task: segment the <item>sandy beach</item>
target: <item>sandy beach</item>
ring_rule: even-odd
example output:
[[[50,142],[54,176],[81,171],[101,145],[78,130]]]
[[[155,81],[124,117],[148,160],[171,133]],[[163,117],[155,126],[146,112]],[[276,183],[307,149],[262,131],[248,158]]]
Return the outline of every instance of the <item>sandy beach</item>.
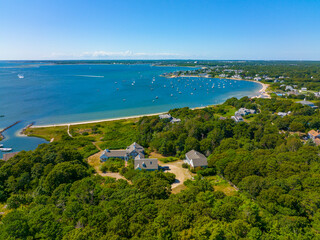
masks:
[[[124,117],[104,119],[88,121],[77,122],[69,123],[54,124],[44,125],[34,125],[29,128],[35,128],[52,127],[66,126],[70,125],[70,126],[74,125],[78,125],[94,123],[104,122],[109,121],[124,120],[129,119],[140,118],[146,116],[155,116],[157,115],[166,113],[167,112],[163,112],[161,113],[157,113],[149,114],[139,115]]]

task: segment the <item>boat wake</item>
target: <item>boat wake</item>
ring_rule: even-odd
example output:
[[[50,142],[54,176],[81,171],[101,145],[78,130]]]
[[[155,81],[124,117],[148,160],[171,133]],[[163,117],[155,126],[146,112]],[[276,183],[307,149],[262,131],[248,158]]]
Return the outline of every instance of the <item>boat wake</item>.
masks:
[[[104,78],[104,76],[100,76],[90,75],[76,75],[74,76],[83,77],[87,77],[100,78]]]

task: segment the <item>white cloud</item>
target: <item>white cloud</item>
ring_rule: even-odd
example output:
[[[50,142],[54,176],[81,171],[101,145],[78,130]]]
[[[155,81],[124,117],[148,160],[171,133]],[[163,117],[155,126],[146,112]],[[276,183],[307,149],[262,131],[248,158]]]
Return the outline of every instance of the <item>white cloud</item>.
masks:
[[[167,58],[174,59],[181,58],[184,56],[180,54],[163,52],[157,53],[151,53],[135,52],[128,50],[126,51],[113,52],[107,51],[102,51],[84,52],[79,54],[69,53],[61,53],[55,52],[51,54],[51,58],[58,59],[169,59]]]

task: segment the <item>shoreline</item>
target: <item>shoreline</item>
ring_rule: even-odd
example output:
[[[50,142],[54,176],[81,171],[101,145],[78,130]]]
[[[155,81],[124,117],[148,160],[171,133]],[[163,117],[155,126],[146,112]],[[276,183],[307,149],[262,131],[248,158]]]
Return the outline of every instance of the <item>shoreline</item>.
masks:
[[[56,124],[39,125],[35,125],[35,124],[28,128],[38,128],[57,127],[70,126],[87,124],[98,123],[112,121],[126,120],[131,119],[140,118],[144,117],[155,116],[168,113],[168,110],[167,112],[163,112],[146,114],[132,116],[113,118],[101,119],[97,120],[93,120],[77,122],[62,123]],[[192,110],[202,109],[207,107],[214,106],[212,105],[207,105],[209,106],[204,106],[200,107],[190,108]],[[23,136],[29,136],[27,135],[20,135]]]
[[[154,116],[167,113],[168,111],[167,112],[163,112],[147,114],[143,114],[139,115],[122,117],[93,120],[76,122],[60,123],[56,124],[38,125],[34,124],[28,128],[38,128],[57,127],[79,125],[97,123],[105,122],[110,121],[125,120],[130,119],[139,118],[147,116]],[[267,84],[259,82],[241,79],[229,78],[222,78],[225,79],[231,80],[242,81],[255,82],[263,86],[262,87],[258,92],[261,94],[251,97],[252,98],[271,98],[269,94],[265,92],[266,90],[270,85],[271,84]],[[192,110],[201,109],[212,106],[214,105],[208,105],[206,106],[197,107],[193,108],[189,108]],[[193,76],[181,76],[184,77],[196,77],[209,78],[213,78],[213,77]]]
[[[258,81],[246,80],[248,79],[232,78],[225,77],[223,78],[217,78],[220,79],[234,80],[239,81],[244,81],[257,83],[261,85],[262,85],[262,89],[259,90],[259,95],[251,97],[252,98],[266,98],[270,99],[271,98],[270,94],[266,92],[267,88],[271,85],[269,84],[263,83]],[[175,76],[164,76],[162,77],[171,78],[180,78],[178,77],[185,78],[193,77],[200,78],[206,78],[213,79],[218,77],[201,76],[197,75],[185,75],[179,76],[173,75]]]

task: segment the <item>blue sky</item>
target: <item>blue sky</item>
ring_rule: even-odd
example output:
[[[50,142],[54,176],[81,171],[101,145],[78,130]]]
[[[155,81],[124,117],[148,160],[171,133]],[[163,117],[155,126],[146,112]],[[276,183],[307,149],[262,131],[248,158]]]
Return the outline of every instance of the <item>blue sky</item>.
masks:
[[[52,59],[247,59],[276,60],[320,60],[320,0],[196,0],[112,0],[0,0],[0,60]]]

